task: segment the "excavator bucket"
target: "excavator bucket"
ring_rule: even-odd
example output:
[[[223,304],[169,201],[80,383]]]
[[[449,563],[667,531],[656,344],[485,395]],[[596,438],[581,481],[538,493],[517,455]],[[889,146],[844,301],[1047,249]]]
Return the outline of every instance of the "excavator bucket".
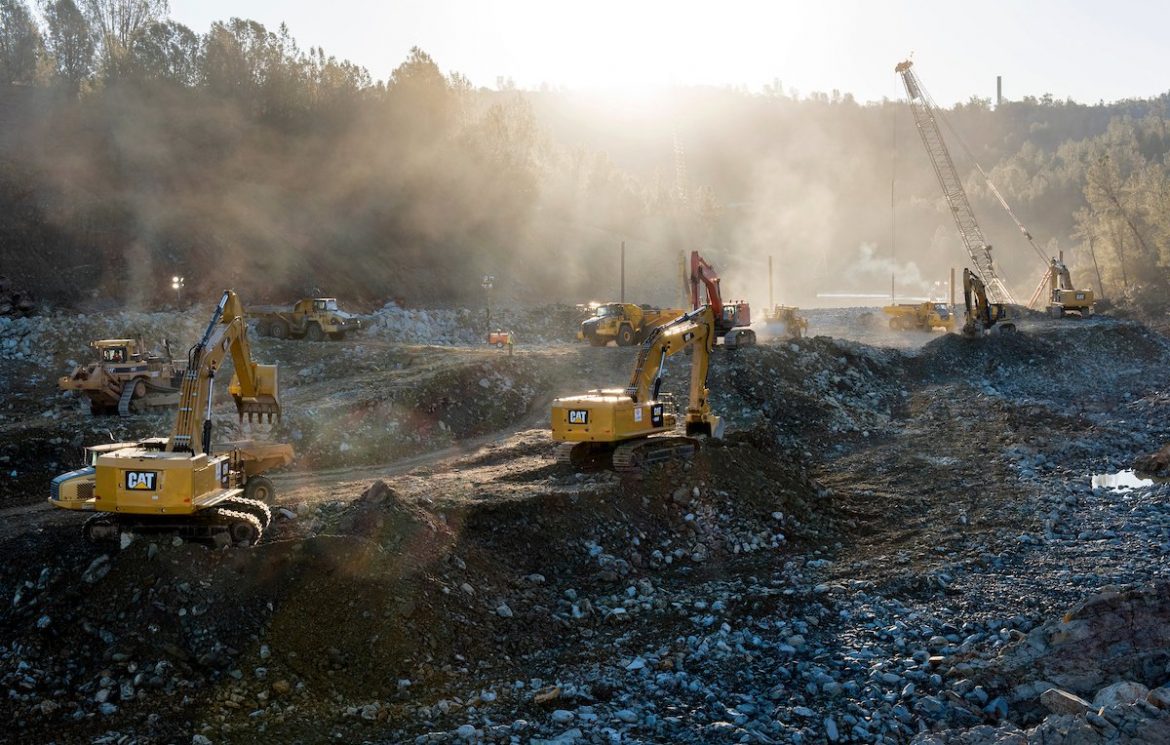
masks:
[[[277,365],[254,364],[256,389],[251,396],[245,395],[237,375],[233,375],[229,390],[235,403],[241,421],[247,416],[249,423],[255,417],[257,421],[263,421],[266,416],[269,423],[280,419],[281,409],[279,399]]]

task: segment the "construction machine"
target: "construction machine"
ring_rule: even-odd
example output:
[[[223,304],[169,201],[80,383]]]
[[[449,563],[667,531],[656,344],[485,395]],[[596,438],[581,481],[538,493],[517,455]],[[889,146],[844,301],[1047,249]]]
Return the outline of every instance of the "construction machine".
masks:
[[[963,282],[964,298],[966,312],[964,325],[962,331],[963,336],[970,338],[980,337],[992,332],[1010,332],[1016,329],[1014,323],[1008,321],[1007,304],[990,301],[985,284],[979,276],[968,268],[964,268]]]
[[[801,339],[807,332],[809,320],[799,315],[799,308],[793,306],[775,305],[764,310],[765,324],[769,331],[790,339]]]
[[[889,327],[893,330],[914,330],[930,332],[937,328],[949,331],[953,330],[955,322],[950,306],[946,303],[940,302],[925,301],[920,303],[898,303],[882,307],[883,312],[890,316]]]
[[[914,71],[912,61],[906,60],[896,65],[895,71],[902,79],[917,129],[957,228],[962,242],[975,267],[992,301],[1003,304],[1015,302],[992,259],[992,246],[987,241],[978,223],[937,121],[936,106]],[[1016,219],[1007,204],[987,179],[988,183],[1005,209]],[[1017,224],[1031,242],[1031,237],[1017,219]]]
[[[750,328],[751,322],[751,313],[749,303],[742,301],[724,302],[721,295],[720,277],[706,260],[702,258],[698,251],[692,251],[690,265],[691,304],[695,310],[703,306],[700,295],[700,283],[705,287],[708,305],[714,314],[716,338],[723,340],[723,345],[729,348],[754,345],[756,341],[756,333]]]
[[[339,309],[336,297],[302,298],[291,307],[261,306],[253,309],[257,334],[282,339],[291,338],[319,342],[327,339],[342,340],[348,334],[362,329],[362,321],[357,316]]]
[[[268,505],[275,495],[272,483],[261,474],[292,461],[293,453],[290,445],[249,441],[212,445],[212,417],[213,385],[225,357],[230,355],[235,369],[228,389],[240,418],[273,420],[281,415],[276,365],[258,365],[251,356],[243,307],[234,292],[228,289],[222,296],[200,341],[190,348],[181,383],[178,411],[170,436],[86,448],[88,466],[52,479],[49,502],[55,508],[96,512],[84,525],[83,532],[89,540],[117,539],[122,532],[174,531],[191,538],[212,538],[223,535],[236,544],[255,544],[272,520]]]
[[[765,325],[770,333],[792,339],[798,339],[807,333],[808,325],[807,319],[799,315],[799,307],[774,304],[773,289],[773,268],[772,257],[768,256],[769,293],[768,306],[764,312]]]
[[[654,329],[683,315],[686,311],[680,308],[661,308],[643,304],[623,303],[599,303],[595,308],[593,315],[582,322],[577,337],[581,341],[587,341],[593,346],[605,346],[612,340],[619,346],[630,346],[642,343]]]
[[[123,338],[92,341],[90,346],[97,354],[97,361],[76,367],[70,375],[59,378],[58,385],[60,390],[77,392],[88,397],[90,412],[95,415],[114,414],[125,416],[152,408],[172,407],[177,403],[181,371],[173,362],[168,343],[164,341],[164,354],[148,353],[142,339]]]
[[[498,329],[494,331],[489,331],[487,338],[487,343],[494,346],[499,349],[506,347],[514,346],[514,332]]]
[[[1049,266],[1028,303],[1029,308],[1035,308],[1047,289],[1048,302],[1046,309],[1051,317],[1060,318],[1071,313],[1083,318],[1090,317],[1094,311],[1094,293],[1090,290],[1077,290],[1073,285],[1070,272],[1063,260],[1063,252],[1060,252],[1059,257],[1051,257]]]
[[[710,354],[715,345],[717,316],[711,306],[702,306],[653,331],[640,348],[628,388],[594,390],[582,395],[558,398],[553,402],[551,412],[552,438],[562,444],[558,451],[557,460],[577,468],[607,467],[619,472],[638,472],[643,466],[673,458],[690,457],[700,446],[699,435],[722,439],[722,420],[711,411],[707,382]],[[670,435],[678,423],[673,400],[660,390],[667,357],[688,349],[691,353],[690,393],[684,418],[685,435]]]

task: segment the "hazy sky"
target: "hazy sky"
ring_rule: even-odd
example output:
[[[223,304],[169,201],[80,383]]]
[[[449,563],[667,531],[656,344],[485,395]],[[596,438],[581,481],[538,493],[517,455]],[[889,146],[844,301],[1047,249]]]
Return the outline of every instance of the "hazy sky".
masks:
[[[745,85],[754,90],[778,77],[786,89],[852,92],[861,101],[901,95],[892,67],[912,51],[920,76],[940,105],[976,96],[994,97],[996,74],[1002,75],[1007,98],[1048,93],[1085,102],[1157,95],[1170,89],[1165,53],[1170,20],[1170,4],[1154,0],[984,0],[978,4],[940,0],[775,0],[771,1],[603,0],[570,3],[551,0],[314,0],[171,0],[172,17],[202,33],[214,21],[240,15],[274,28],[285,21],[302,47],[323,45],[327,52],[365,66],[375,78],[386,78],[416,44],[432,55],[444,71],[461,71],[476,85],[494,87],[497,76],[511,76],[519,86],[620,87],[679,84]]]

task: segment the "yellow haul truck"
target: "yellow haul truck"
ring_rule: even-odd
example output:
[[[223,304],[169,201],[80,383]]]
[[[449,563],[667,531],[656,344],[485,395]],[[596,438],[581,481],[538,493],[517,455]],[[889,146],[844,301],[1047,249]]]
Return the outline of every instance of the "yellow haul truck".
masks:
[[[893,330],[916,330],[929,332],[936,328],[940,328],[948,332],[953,330],[955,322],[950,306],[946,303],[926,301],[926,302],[909,304],[903,303],[886,306],[881,310],[890,316],[889,327]]]
[[[629,346],[642,343],[655,328],[679,318],[687,312],[683,309],[654,307],[629,303],[607,303],[597,306],[594,315],[582,322],[577,340],[587,341],[593,346],[605,346],[612,340],[619,346]]]
[[[346,334],[362,329],[362,321],[356,316],[340,309],[335,298],[322,297],[300,299],[290,309],[271,306],[260,306],[253,309],[257,333],[263,336],[269,336],[280,339],[292,338],[312,341],[343,340]]]
[[[59,390],[79,392],[89,398],[91,413],[95,415],[114,414],[125,416],[153,407],[168,407],[177,404],[181,372],[173,363],[168,346],[164,340],[165,355],[147,353],[141,339],[107,339],[91,342],[90,346],[97,354],[98,360],[89,364],[76,367],[70,375],[61,377],[58,382]]]
[[[718,439],[722,438],[722,420],[711,412],[707,379],[711,353],[717,337],[715,316],[710,306],[701,307],[653,330],[640,350],[629,386],[624,389],[594,390],[582,395],[558,398],[552,404],[551,417],[552,438],[561,443],[556,459],[577,468],[607,467],[620,472],[638,472],[644,465],[668,459],[691,456],[700,447],[695,435],[705,435]],[[678,425],[673,401],[660,390],[666,358],[686,349],[692,350],[689,400],[685,415],[685,436],[667,435]]]
[[[260,365],[252,360],[242,305],[233,291],[224,293],[201,340],[189,350],[187,370],[183,373],[178,411],[170,437],[88,447],[89,466],[57,477],[51,483],[49,503],[56,508],[96,512],[83,526],[84,535],[91,540],[117,539],[121,532],[175,531],[187,537],[206,538],[225,533],[236,544],[255,544],[272,519],[268,505],[275,493],[271,482],[260,474],[292,461],[292,446],[273,443],[241,442],[212,445],[211,413],[213,384],[224,358],[230,354],[235,371],[228,389],[240,417],[273,419],[280,416],[277,369],[275,365]]]

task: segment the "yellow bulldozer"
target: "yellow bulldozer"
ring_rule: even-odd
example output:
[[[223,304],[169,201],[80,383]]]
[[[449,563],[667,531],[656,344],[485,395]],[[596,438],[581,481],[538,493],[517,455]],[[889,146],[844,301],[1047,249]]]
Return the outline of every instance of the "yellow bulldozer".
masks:
[[[98,361],[76,367],[70,375],[59,378],[58,386],[61,390],[78,392],[88,398],[90,411],[93,415],[114,414],[125,416],[155,407],[172,407],[177,404],[181,371],[172,360],[168,344],[164,340],[164,355],[147,352],[142,339],[99,339],[89,345],[97,353]]]
[[[716,340],[716,318],[710,306],[701,307],[653,330],[641,347],[628,388],[593,390],[581,395],[557,398],[551,406],[551,429],[553,439],[561,444],[556,459],[577,468],[609,467],[618,472],[639,472],[645,465],[673,458],[688,457],[698,450],[700,443],[696,436],[705,435],[718,439],[722,437],[722,420],[711,412],[707,384],[710,356]],[[684,420],[686,436],[668,435],[676,428],[677,420],[673,400],[660,392],[666,358],[684,350],[691,350],[690,394]]]
[[[765,327],[772,334],[791,339],[801,339],[807,332],[809,322],[806,318],[799,315],[799,308],[793,306],[775,305],[764,310]]]
[[[170,436],[87,447],[87,467],[58,476],[51,482],[49,502],[53,507],[97,513],[84,523],[83,534],[90,540],[117,539],[122,532],[167,531],[198,539],[224,535],[235,544],[255,544],[271,521],[270,503],[275,495],[272,483],[261,474],[292,461],[291,445],[253,441],[213,444],[211,412],[214,382],[224,358],[230,354],[235,370],[228,389],[241,419],[280,417],[277,367],[252,361],[243,308],[234,291],[224,292],[200,341],[190,348],[182,379],[178,411]]]

